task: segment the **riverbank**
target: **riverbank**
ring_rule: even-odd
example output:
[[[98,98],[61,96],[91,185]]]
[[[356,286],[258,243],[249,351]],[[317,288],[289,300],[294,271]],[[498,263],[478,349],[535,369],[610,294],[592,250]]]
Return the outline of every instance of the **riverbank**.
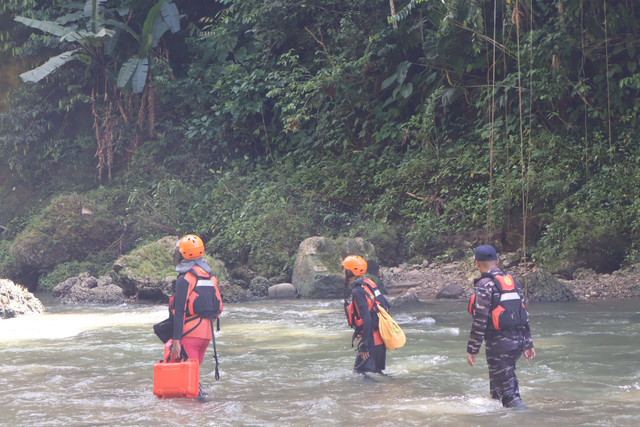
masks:
[[[439,291],[447,285],[458,285],[464,289],[464,298],[468,298],[473,292],[473,280],[479,276],[472,258],[468,260],[447,263],[438,261],[433,262],[425,261],[419,265],[409,265],[403,264],[397,267],[380,268],[381,277],[388,293],[392,295],[414,294],[421,299],[435,299]],[[573,280],[557,278],[572,291],[579,300],[598,300],[640,298],[640,266],[633,266],[627,269],[617,271],[610,274],[598,274],[590,270],[581,269],[576,272]],[[520,264],[508,265],[502,269],[512,274],[517,278],[521,278],[526,274],[538,268],[530,262],[527,266]]]

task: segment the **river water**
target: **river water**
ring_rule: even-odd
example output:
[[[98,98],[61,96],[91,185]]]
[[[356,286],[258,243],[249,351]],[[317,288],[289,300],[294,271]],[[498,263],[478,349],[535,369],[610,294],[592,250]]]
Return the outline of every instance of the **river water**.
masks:
[[[184,425],[255,426],[364,425],[397,426],[507,426],[516,423],[522,426],[637,426],[640,421],[640,302],[636,300],[590,303],[530,305],[532,332],[538,357],[528,363],[522,358],[517,367],[522,397],[531,409],[523,411],[510,411],[488,397],[488,375],[485,358],[479,356],[475,369],[466,365],[466,342],[471,321],[463,301],[429,301],[401,308],[391,312],[407,334],[407,346],[387,353],[387,377],[374,375],[365,378],[352,372],[355,353],[351,346],[351,332],[346,325],[341,301],[264,301],[241,304],[226,304],[217,341],[222,377],[215,382],[210,348],[201,369],[201,382],[214,400],[203,403],[185,399],[161,400],[152,395],[153,364],[162,356],[162,343],[152,334],[151,325],[167,317],[165,306],[74,307],[60,306],[46,299],[47,313],[0,321],[0,426],[161,426]]]

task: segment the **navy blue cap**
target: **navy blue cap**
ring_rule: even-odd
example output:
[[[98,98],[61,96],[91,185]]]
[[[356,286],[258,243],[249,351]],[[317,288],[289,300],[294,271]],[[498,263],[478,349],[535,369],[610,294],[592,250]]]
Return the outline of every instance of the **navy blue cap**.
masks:
[[[497,254],[495,249],[490,245],[483,245],[476,248],[475,253],[475,260],[482,261],[497,260]]]

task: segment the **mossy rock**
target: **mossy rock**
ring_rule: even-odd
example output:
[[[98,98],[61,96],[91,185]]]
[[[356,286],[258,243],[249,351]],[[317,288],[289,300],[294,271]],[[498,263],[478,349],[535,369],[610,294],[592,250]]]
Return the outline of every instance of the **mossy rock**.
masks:
[[[87,262],[82,262],[73,261],[65,263],[59,264],[52,270],[43,275],[38,278],[38,289],[51,290],[58,285],[70,278],[79,276],[82,272],[87,272],[91,270],[92,264]]]
[[[116,276],[116,281],[123,289],[126,295],[138,295],[139,299],[166,301],[173,294],[177,273],[174,268],[173,257],[175,249],[175,244],[178,240],[178,236],[165,236],[157,241],[137,248],[128,254],[120,257],[114,264],[113,268]],[[213,274],[221,283],[229,278],[223,262],[205,254],[204,258],[212,269]]]
[[[219,286],[223,302],[228,303],[240,302],[245,301],[248,299],[247,291],[240,286],[236,284],[232,284],[228,282],[221,282]]]
[[[70,194],[54,198],[41,214],[34,218],[22,232],[18,234],[12,243],[11,250],[15,259],[21,266],[41,270],[50,269],[61,263],[72,261],[83,261],[89,254],[99,252],[105,249],[118,239],[122,232],[122,227],[118,222],[106,202],[95,200],[76,194]]]

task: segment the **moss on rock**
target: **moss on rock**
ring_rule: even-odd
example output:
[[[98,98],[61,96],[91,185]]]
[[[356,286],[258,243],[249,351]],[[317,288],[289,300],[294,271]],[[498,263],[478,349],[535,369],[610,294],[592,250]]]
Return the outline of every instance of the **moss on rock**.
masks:
[[[44,210],[29,223],[25,230],[18,234],[12,244],[11,251],[17,262],[23,266],[29,267],[40,270],[52,268],[61,263],[72,261],[83,261],[89,254],[99,252],[109,246],[120,236],[122,229],[106,202],[97,199],[93,200],[77,194],[72,194],[55,197]]]

